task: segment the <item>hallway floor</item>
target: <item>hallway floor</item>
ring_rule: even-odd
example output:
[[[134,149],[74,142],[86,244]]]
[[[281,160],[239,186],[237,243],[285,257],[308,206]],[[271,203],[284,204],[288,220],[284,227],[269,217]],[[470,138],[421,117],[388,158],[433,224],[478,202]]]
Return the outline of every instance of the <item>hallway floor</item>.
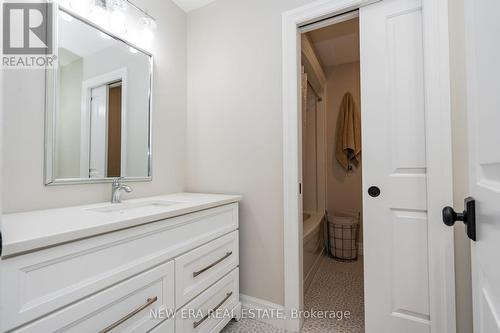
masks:
[[[305,319],[302,333],[364,333],[364,308],[363,285],[363,264],[362,257],[357,261],[353,263],[342,263],[325,257],[322,262],[318,271],[305,297],[305,309],[344,311],[350,311],[351,317],[340,320],[334,319]],[[239,322],[232,321],[228,325],[222,332],[227,333],[283,333],[283,331],[261,322],[249,319],[244,319]]]

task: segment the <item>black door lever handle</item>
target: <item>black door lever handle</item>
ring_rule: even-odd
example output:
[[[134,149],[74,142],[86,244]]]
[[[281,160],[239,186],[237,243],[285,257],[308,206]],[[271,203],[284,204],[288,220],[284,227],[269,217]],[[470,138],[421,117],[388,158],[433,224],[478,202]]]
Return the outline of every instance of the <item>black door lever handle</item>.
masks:
[[[457,213],[453,208],[448,206],[443,208],[442,215],[443,221],[445,225],[449,226],[453,226],[456,221],[463,221],[466,227],[466,232],[468,236],[471,240],[476,241],[476,226],[475,205],[475,201],[472,197],[465,198],[464,204],[465,210],[461,213]]]

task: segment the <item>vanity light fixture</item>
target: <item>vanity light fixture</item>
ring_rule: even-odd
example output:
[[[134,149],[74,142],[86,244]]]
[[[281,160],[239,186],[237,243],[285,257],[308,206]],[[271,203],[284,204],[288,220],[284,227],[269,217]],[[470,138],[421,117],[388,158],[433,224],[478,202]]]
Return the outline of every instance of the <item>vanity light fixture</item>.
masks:
[[[126,7],[127,1],[125,0],[106,0],[106,7],[112,10],[124,10]]]
[[[157,25],[156,22],[155,18],[129,0],[125,0],[128,4],[131,7],[137,11],[142,15],[139,22],[142,27],[142,37],[149,42],[152,41],[152,40],[154,36],[153,31],[156,30]]]
[[[126,19],[125,15],[123,11],[117,10],[115,10],[111,13],[110,18],[111,28],[117,33],[125,33],[127,32],[126,23]]]
[[[109,23],[111,28],[114,32],[122,34],[127,32],[127,17],[124,13],[130,8],[131,8],[140,14],[138,26],[141,30],[142,35],[141,36],[145,41],[151,42],[154,36],[153,32],[156,28],[156,20],[148,13],[129,0],[94,0],[97,9],[105,12],[109,15],[107,20]],[[74,1],[82,1],[80,0],[71,0]]]
[[[142,27],[142,36],[147,42],[151,42],[153,40],[154,36],[153,32],[156,28],[156,22],[152,17],[148,16],[144,16],[140,19],[140,23]]]
[[[109,25],[110,19],[110,11],[103,7],[98,5],[96,5],[96,6],[92,12],[92,20],[98,24],[100,26],[101,26],[105,27]]]
[[[156,29],[156,23],[155,19],[148,15],[149,16],[144,15],[146,16],[141,17],[140,22],[143,27],[148,28],[152,30]]]

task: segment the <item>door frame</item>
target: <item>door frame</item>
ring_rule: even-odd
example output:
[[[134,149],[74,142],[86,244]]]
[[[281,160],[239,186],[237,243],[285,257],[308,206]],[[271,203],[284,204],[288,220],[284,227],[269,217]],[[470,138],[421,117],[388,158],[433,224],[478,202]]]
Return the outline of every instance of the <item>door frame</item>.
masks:
[[[451,116],[450,93],[448,14],[448,0],[422,0],[424,61],[427,177],[429,285],[431,333],[456,333],[454,246],[453,232],[441,222],[441,208],[453,204]],[[283,146],[284,265],[284,307],[287,314],[296,309],[303,309],[303,238],[303,224],[299,223],[302,212],[301,196],[299,192],[300,172],[300,148],[301,140],[299,127],[301,123],[300,66],[300,26],[333,16],[348,12],[382,0],[320,0],[286,12],[282,14],[282,54],[283,74],[282,78]],[[285,329],[298,333],[304,321],[298,317],[285,321]]]

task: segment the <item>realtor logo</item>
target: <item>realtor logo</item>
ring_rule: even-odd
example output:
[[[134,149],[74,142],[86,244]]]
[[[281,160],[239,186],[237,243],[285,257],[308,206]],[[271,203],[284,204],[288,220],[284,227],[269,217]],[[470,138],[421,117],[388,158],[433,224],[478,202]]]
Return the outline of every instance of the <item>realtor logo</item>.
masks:
[[[53,3],[45,2],[3,2],[3,45],[2,49],[3,53],[2,64],[4,68],[8,68],[19,67],[24,68],[28,67],[43,68],[50,67],[55,63],[53,54]]]

